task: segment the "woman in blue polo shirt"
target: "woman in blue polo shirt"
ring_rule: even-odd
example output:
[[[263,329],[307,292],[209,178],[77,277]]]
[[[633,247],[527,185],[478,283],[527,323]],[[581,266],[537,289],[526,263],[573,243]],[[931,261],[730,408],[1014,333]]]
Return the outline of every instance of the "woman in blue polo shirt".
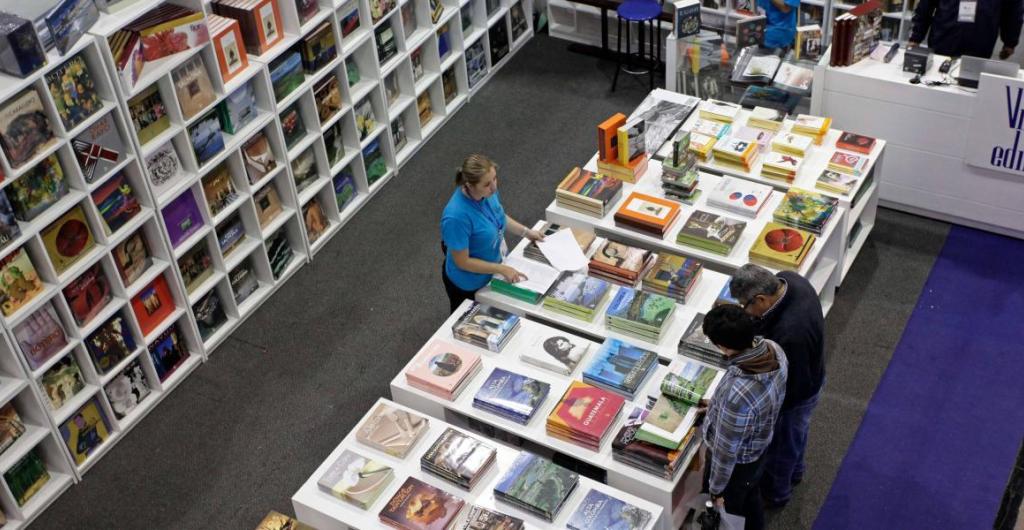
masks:
[[[486,156],[474,154],[466,158],[456,176],[455,182],[457,187],[442,213],[441,224],[442,240],[447,250],[441,275],[450,301],[450,310],[454,311],[464,299],[472,299],[476,291],[485,286],[494,274],[498,274],[509,281],[516,282],[527,279],[523,274],[511,267],[502,264],[504,236],[506,230],[534,241],[543,239],[543,235],[537,231],[529,229],[506,214],[500,202],[497,186],[497,165]]]

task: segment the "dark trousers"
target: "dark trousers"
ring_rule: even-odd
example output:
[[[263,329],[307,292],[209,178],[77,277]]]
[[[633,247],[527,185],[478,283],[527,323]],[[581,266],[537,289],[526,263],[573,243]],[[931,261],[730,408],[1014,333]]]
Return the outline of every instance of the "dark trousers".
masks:
[[[454,284],[448,276],[445,270],[445,264],[442,260],[442,278],[446,293],[450,303],[450,313],[453,313],[464,300],[473,300],[475,296],[476,291],[467,291],[460,288]]]
[[[818,401],[819,393],[780,412],[776,423],[772,441],[763,457],[765,461],[764,472],[761,484],[761,493],[771,504],[784,504],[791,498],[794,485],[802,480],[805,468],[804,457],[811,416]]]
[[[764,526],[764,515],[762,502],[758,486],[762,477],[764,459],[763,455],[753,462],[744,464],[736,464],[725,489],[722,493],[725,501],[725,511],[730,514],[745,517],[745,530],[762,530]],[[704,467],[703,490],[707,493],[709,484],[711,465],[710,451]]]

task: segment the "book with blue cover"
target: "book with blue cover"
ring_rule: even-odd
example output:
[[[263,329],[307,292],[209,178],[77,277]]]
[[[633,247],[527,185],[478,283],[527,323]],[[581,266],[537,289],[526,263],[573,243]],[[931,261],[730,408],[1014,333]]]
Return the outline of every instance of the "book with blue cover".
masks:
[[[495,368],[481,387],[474,398],[473,406],[491,412],[508,419],[526,425],[546,398],[550,388],[549,384],[515,373],[499,368]]]
[[[621,530],[640,530],[646,527],[651,518],[651,513],[638,507],[594,489],[591,489],[572,515],[567,523],[567,527],[572,530],[610,529]]]
[[[583,373],[583,380],[588,383],[624,395],[631,400],[658,363],[658,357],[656,353],[638,347],[617,339],[609,338],[603,344]]]

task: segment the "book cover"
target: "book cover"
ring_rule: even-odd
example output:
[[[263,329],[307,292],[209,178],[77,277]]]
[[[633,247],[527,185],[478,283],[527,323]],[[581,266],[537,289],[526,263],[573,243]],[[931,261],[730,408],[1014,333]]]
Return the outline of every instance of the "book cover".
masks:
[[[449,427],[440,435],[421,457],[421,467],[451,481],[459,485],[473,484],[476,480],[489,466],[493,462],[496,452],[493,447],[475,438],[453,428]]]
[[[92,453],[109,438],[111,431],[109,422],[96,395],[81,408],[72,415],[60,428],[61,435],[73,459],[77,465],[82,465]]]
[[[297,104],[294,104],[279,115],[286,148],[291,149],[306,133],[306,128]]]
[[[344,171],[335,176],[333,183],[334,187],[336,200],[339,212],[343,212],[346,206],[355,198],[356,192],[354,178]]]
[[[259,111],[257,107],[255,90],[252,83],[247,83],[224,98],[217,106],[217,112],[223,132],[230,134],[237,134],[257,117]]]
[[[338,164],[345,155],[344,134],[343,136],[344,120],[338,120],[327,129],[323,134],[323,138],[328,162],[328,166],[332,167]]]
[[[190,188],[177,197],[162,209],[162,213],[172,247],[176,248],[204,226],[204,221],[202,217],[193,192]]]
[[[404,459],[407,454],[429,427],[429,423],[427,419],[417,414],[398,408],[386,403],[380,403],[374,409],[356,432],[356,438],[360,443],[380,450],[397,458]]]
[[[645,148],[646,147],[645,138],[646,123],[645,120],[637,119],[628,122],[616,131],[617,137],[617,144],[619,153],[618,162],[624,166],[629,166],[631,162],[646,153]]]
[[[393,496],[389,499],[379,514],[379,519],[387,525],[408,530],[447,530],[464,506],[464,501],[440,489],[425,483],[413,477],[408,477]]]
[[[548,429],[554,426],[566,432],[578,433],[595,440],[600,440],[616,419],[625,401],[623,397],[610,391],[579,381],[572,381],[564,394],[547,419]]]
[[[457,340],[477,345],[495,351],[500,351],[511,334],[517,330],[520,322],[520,317],[506,311],[484,304],[474,303],[452,326],[452,333]]]
[[[87,348],[98,373],[102,375],[107,373],[124,359],[131,355],[136,350],[136,343],[127,322],[120,314],[116,314],[108,320],[88,337],[85,342]]]
[[[479,365],[480,355],[476,353],[458,345],[435,339],[429,342],[405,372],[408,378],[422,381],[426,384],[442,389],[447,393],[452,393],[460,386],[464,378],[470,374]]]
[[[835,151],[829,160],[828,165],[828,169],[855,176],[862,176],[867,163],[869,159],[865,156],[841,151]]]
[[[40,235],[42,239],[48,255],[58,275],[62,274],[87,253],[96,245],[81,205],[72,208],[43,230]]]
[[[228,256],[245,237],[245,227],[240,214],[236,214],[216,227],[218,245],[223,256]]]
[[[693,361],[678,359],[673,362],[670,373],[665,375],[660,388],[662,393],[676,399],[681,400],[691,405],[696,405],[707,393],[716,376],[716,371]]]
[[[474,398],[474,404],[478,403],[485,404],[489,410],[502,410],[524,419],[531,418],[546,398],[550,388],[549,384],[526,376],[508,371],[501,368],[495,368],[481,386]]]
[[[293,518],[272,510],[259,524],[255,530],[317,530],[310,526],[300,522]]]
[[[299,16],[300,25],[304,24],[308,21],[320,10],[316,0],[295,0],[295,6]]]
[[[272,274],[275,280],[280,279],[291,262],[295,254],[288,239],[287,229],[283,228],[279,230],[267,240],[267,252]]]
[[[372,24],[375,24],[396,7],[396,2],[393,0],[372,0],[369,2],[370,8],[371,20]]]
[[[318,170],[313,147],[311,146],[296,157],[291,163],[293,178],[297,192],[301,193],[304,189],[315,181],[318,176]]]
[[[600,175],[593,172],[576,167],[566,176],[558,186],[558,190],[582,196],[599,201],[606,206],[620,194],[623,182],[619,179],[609,176]]]
[[[391,123],[391,133],[395,152],[400,152],[407,144],[407,137],[405,127],[404,119],[400,118]]]
[[[638,273],[642,271],[646,264],[647,260],[651,253],[645,249],[634,247],[612,240],[608,240],[592,255],[591,262],[601,264],[631,272]]]
[[[240,305],[259,288],[259,284],[250,260],[239,265],[229,272],[228,277],[230,286],[233,291],[236,305]]]
[[[101,263],[96,263],[63,288],[62,292],[76,322],[80,327],[88,324],[112,299],[112,291],[110,283],[105,274]]]
[[[133,297],[131,303],[135,315],[143,334],[147,335],[159,326],[159,324],[173,312],[176,307],[166,280],[163,275],[160,275]]]
[[[742,18],[736,21],[736,33],[737,49],[763,44],[767,25],[767,18],[763,15]],[[750,0],[738,0],[742,2]]]
[[[213,274],[213,269],[212,260],[206,242],[200,242],[178,260],[177,264],[187,291],[191,293]]]
[[[38,448],[31,451],[14,464],[4,474],[4,478],[18,506],[24,506],[49,480],[50,476],[44,463],[38,453]]]
[[[130,184],[125,177],[124,173],[120,172],[112,177],[98,189],[92,193],[93,201],[105,222],[105,229],[107,234],[115,233],[141,211],[141,207]]]
[[[320,489],[338,498],[351,503],[365,510],[370,507],[394,477],[394,470],[385,464],[366,457],[346,449],[339,457],[318,480],[318,485]]]
[[[381,138],[378,136],[365,147],[362,152],[363,156],[364,167],[367,179],[367,185],[371,186],[388,172],[388,168],[380,147],[380,142]]]
[[[823,170],[817,181],[816,186],[831,191],[838,192],[844,194],[849,194],[856,185],[858,181],[858,177],[826,169],[827,170]]]
[[[853,151],[863,154],[869,154],[872,150],[876,142],[875,138],[850,132],[843,132],[837,140],[836,145],[837,148]]]
[[[205,295],[198,301],[194,304],[192,308],[201,337],[205,341],[220,329],[221,325],[227,321],[227,317],[224,311],[223,304],[219,293],[214,289]]]
[[[0,107],[0,142],[11,168],[18,168],[27,162],[40,150],[49,144],[55,138],[39,93],[34,89],[28,89],[19,93]]]
[[[58,113],[66,131],[71,131],[86,119],[101,108],[103,104],[99,97],[93,80],[85,61],[81,55],[77,55],[46,74],[46,81]]]
[[[261,229],[265,228],[283,211],[279,195],[274,185],[268,185],[257,192],[253,197],[254,202],[256,206],[257,214]]]
[[[838,205],[838,199],[796,188],[791,188],[785,195],[782,201],[776,209],[773,215],[775,220],[797,225],[799,227],[811,229],[815,227],[819,230],[830,218]]]
[[[276,168],[276,160],[265,133],[262,131],[246,141],[242,148],[245,164],[246,173],[250,184],[255,184]]]
[[[202,178],[202,185],[205,197],[210,210],[211,217],[217,215],[238,198],[238,194],[232,181],[228,164],[223,163]]]
[[[183,166],[172,142],[168,141],[145,158],[144,163],[153,192],[155,197],[160,197],[165,191],[169,189],[180,179],[184,177]]]
[[[579,475],[532,453],[522,451],[495,486],[494,491],[499,498],[511,499],[541,513],[555,515],[579,483]]]
[[[567,527],[572,530],[588,530],[600,528],[626,530],[643,530],[651,519],[651,513],[640,508],[595,489],[591,489],[569,519]]]
[[[14,327],[14,335],[23,355],[32,370],[38,369],[67,345],[67,338],[65,330],[52,304],[48,303]]]
[[[677,39],[682,39],[700,34],[701,8],[699,0],[681,0],[674,3],[675,16],[674,21],[674,31]]]
[[[183,117],[187,120],[198,114],[215,101],[217,97],[213,89],[211,81],[203,61],[201,55],[195,55],[172,72],[172,80]]]
[[[488,38],[490,49],[490,53],[491,65],[497,65],[508,55],[510,48],[508,29],[507,24],[503,20],[503,23],[492,25],[488,30]],[[440,0],[436,0],[440,4]]]
[[[659,291],[687,293],[692,285],[700,275],[703,269],[702,263],[696,259],[664,253],[660,253],[656,262],[644,277],[643,282],[645,286],[650,285],[657,287]]]
[[[0,311],[5,316],[10,316],[21,308],[28,302],[44,290],[44,286],[24,248],[20,248],[0,260]]]
[[[210,112],[200,119],[189,128],[189,135],[191,144],[199,165],[201,166],[211,159],[225,147],[220,122],[215,112]]]
[[[608,318],[617,318],[631,321],[641,325],[656,328],[662,328],[667,318],[671,315],[675,308],[675,301],[669,297],[634,289],[620,288],[612,299],[607,309],[606,314]]]
[[[371,101],[368,97],[356,107],[355,114],[356,123],[359,134],[360,140],[365,139],[373,130],[377,126]]]
[[[71,141],[80,168],[87,183],[91,183],[106,175],[122,161],[125,150],[125,145],[114,118],[116,110],[106,114]]]
[[[332,27],[330,21],[326,20],[300,41],[302,53],[303,66],[307,74],[313,74],[334,60],[338,56]],[[315,0],[311,0],[314,6],[315,8]]]
[[[585,308],[591,311],[595,310],[607,293],[610,287],[609,283],[601,279],[588,276],[582,273],[566,273],[556,282],[548,296],[556,301]]]
[[[161,382],[165,381],[191,355],[180,337],[176,324],[171,326],[161,334],[147,347],[158,377]]]
[[[119,274],[125,286],[129,286],[144,273],[151,263],[149,250],[141,231],[138,231],[113,247],[112,254]]]
[[[47,64],[47,58],[32,21],[10,13],[1,13],[0,18],[0,36],[4,53],[0,54],[0,70],[15,77],[24,78]]]
[[[210,31],[211,39],[217,57],[218,67],[225,82],[230,80],[249,66],[248,55],[243,51],[244,41],[238,21],[226,17],[210,14],[206,17],[210,24]]]
[[[464,521],[461,526],[457,527],[460,530],[524,530],[524,521],[506,514],[490,510],[479,506],[473,505],[466,511],[466,515]]]
[[[21,231],[14,214],[14,210],[5,193],[0,193],[0,250],[21,236]],[[0,176],[1,181],[3,176]]]
[[[518,42],[521,36],[529,30],[528,22],[522,6],[522,2],[517,2],[509,8],[509,14],[512,30],[512,42]]]
[[[632,191],[616,213],[616,217],[626,218],[640,223],[658,226],[664,231],[679,213],[680,203]]]
[[[313,91],[318,113],[318,117],[321,123],[325,123],[343,107],[343,103],[338,79],[336,76],[330,75],[318,82]]]
[[[311,244],[318,240],[326,231],[329,226],[329,221],[321,206],[318,198],[315,197],[303,207],[303,218],[308,240]]]
[[[106,385],[104,389],[107,397],[115,416],[119,420],[124,418],[130,413],[144,400],[150,395],[151,391],[148,380],[139,358],[136,358]]]
[[[589,349],[589,343],[585,342],[578,338],[560,334],[543,333],[536,336],[525,350],[521,351],[520,356],[525,362],[547,368],[566,375],[572,374]]]
[[[40,387],[49,400],[52,410],[57,411],[69,400],[86,387],[74,355],[66,355],[58,361],[41,376],[39,382]]]
[[[26,222],[30,222],[49,207],[56,203],[68,193],[68,185],[60,162],[56,154],[52,154],[9,184],[5,191],[8,199],[14,209],[16,219]]]
[[[25,426],[12,402],[9,402],[0,408],[0,454],[11,446],[26,430]]]
[[[359,28],[360,23],[358,6],[358,2],[354,0],[347,0],[338,11],[338,17],[341,30],[342,38],[349,37],[355,30]]]
[[[584,370],[583,377],[592,381],[601,383],[609,387],[620,388],[632,395],[639,388],[658,361],[658,357],[656,353],[613,338],[607,338],[595,354],[590,363]]]
[[[302,84],[305,78],[302,67],[302,61],[301,54],[297,50],[285,54],[275,60],[269,65],[270,73],[275,99],[279,102],[285,98]]]
[[[145,144],[170,127],[170,118],[156,83],[155,83],[128,101],[128,108],[132,123],[140,144]]]
[[[814,235],[806,231],[790,227],[774,222],[768,222],[750,250],[750,255],[759,257],[787,268],[798,268],[816,239]]]
[[[381,66],[385,64],[396,55],[398,51],[395,36],[390,21],[378,26],[374,31],[375,41],[377,48],[378,59]]]

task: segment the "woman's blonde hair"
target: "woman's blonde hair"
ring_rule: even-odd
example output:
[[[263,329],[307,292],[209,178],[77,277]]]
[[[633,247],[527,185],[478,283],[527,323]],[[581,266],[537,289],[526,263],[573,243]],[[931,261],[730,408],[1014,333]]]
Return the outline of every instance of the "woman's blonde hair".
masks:
[[[497,169],[499,166],[486,156],[481,154],[470,154],[463,162],[461,166],[457,171],[455,180],[456,186],[461,186],[466,184],[475,185],[492,169]]]

